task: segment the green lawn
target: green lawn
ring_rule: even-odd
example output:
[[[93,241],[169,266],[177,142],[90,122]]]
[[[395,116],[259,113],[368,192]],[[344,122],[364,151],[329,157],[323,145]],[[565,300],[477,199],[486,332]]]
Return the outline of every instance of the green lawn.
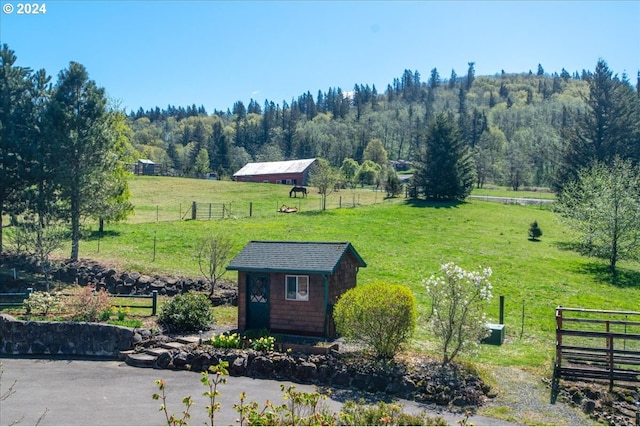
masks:
[[[80,244],[80,257],[115,262],[123,269],[155,273],[201,276],[194,255],[199,239],[211,232],[225,231],[233,238],[237,252],[250,240],[271,239],[284,240],[351,241],[368,265],[359,272],[359,283],[378,281],[405,284],[414,291],[419,302],[420,324],[414,349],[430,353],[434,350],[423,323],[430,306],[421,280],[438,271],[440,264],[453,260],[467,270],[490,266],[493,271],[494,298],[487,310],[491,320],[498,321],[498,295],[505,295],[505,319],[507,340],[503,346],[483,346],[473,361],[489,365],[506,365],[548,368],[553,358],[554,338],[554,310],[556,306],[625,310],[638,310],[640,267],[637,263],[619,263],[620,273],[616,284],[612,283],[602,262],[584,257],[566,249],[573,234],[560,222],[549,206],[530,206],[508,205],[472,199],[464,203],[432,203],[407,201],[402,198],[383,200],[383,193],[365,189],[354,192],[346,190],[329,195],[329,211],[319,212],[319,196],[312,190],[308,199],[288,199],[288,186],[152,177],[140,177],[131,182],[136,214],[128,223],[108,225],[105,234],[99,238],[95,232]],[[223,220],[201,221],[178,221],[178,207],[182,202],[182,214],[192,199],[201,202],[227,201],[238,207],[253,203],[253,216],[235,215]],[[536,219],[544,233],[539,242],[530,242],[526,236],[529,226]],[[295,214],[280,214],[275,211],[282,203],[300,203],[301,211]],[[360,199],[359,208],[337,208],[342,198]],[[167,219],[156,222],[156,212],[166,211],[175,206],[174,220]]]

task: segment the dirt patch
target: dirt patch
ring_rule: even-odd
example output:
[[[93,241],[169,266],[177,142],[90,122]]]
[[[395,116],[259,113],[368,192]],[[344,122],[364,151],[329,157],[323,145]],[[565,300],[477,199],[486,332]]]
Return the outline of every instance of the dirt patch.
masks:
[[[494,379],[497,390],[497,396],[492,399],[488,399],[483,407],[479,408],[478,414],[493,417],[520,424],[533,425],[599,425],[587,415],[564,401],[559,401],[555,404],[550,404],[550,389],[538,375],[522,369],[513,367],[496,367],[494,371]]]

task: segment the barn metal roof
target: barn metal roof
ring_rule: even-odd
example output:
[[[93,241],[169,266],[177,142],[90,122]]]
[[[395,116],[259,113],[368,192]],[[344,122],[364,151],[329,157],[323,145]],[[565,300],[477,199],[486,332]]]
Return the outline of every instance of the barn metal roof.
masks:
[[[333,274],[347,252],[351,252],[356,258],[361,268],[367,266],[350,242],[304,242],[282,241],[250,241],[230,263],[226,270],[246,271],[279,272],[297,274]]]
[[[313,158],[311,159],[307,159],[284,161],[248,163],[234,174],[233,177],[242,176],[246,176],[265,175],[287,173],[302,173],[317,159]]]

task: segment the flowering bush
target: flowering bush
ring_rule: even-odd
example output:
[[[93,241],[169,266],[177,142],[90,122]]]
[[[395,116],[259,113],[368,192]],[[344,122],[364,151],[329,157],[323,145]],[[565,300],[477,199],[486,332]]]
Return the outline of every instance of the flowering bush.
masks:
[[[130,307],[122,307],[118,306],[117,308],[113,308],[116,314],[119,321],[124,321],[126,317],[131,311]]]
[[[449,364],[462,351],[471,349],[489,334],[484,313],[484,304],[492,299],[491,291],[492,287],[488,279],[492,273],[491,268],[486,268],[479,272],[468,272],[453,263],[448,263],[441,266],[441,274],[422,280],[432,301],[432,313],[429,323],[432,331],[438,340],[439,348],[443,355],[443,364]]]
[[[242,338],[238,333],[229,334],[225,333],[219,334],[221,335],[214,336],[210,339],[210,343],[213,347],[220,348],[241,348]]]
[[[273,351],[275,342],[276,341],[275,337],[269,336],[265,336],[254,340],[250,340],[251,348],[257,351]]]
[[[52,311],[58,307],[61,303],[60,297],[58,295],[37,291],[31,293],[28,298],[24,301],[24,305],[27,315],[32,315],[47,316]]]
[[[111,308],[108,294],[104,289],[96,291],[90,286],[86,286],[79,292],[69,297],[69,301],[68,305],[73,319],[79,321],[95,322],[109,316]]]

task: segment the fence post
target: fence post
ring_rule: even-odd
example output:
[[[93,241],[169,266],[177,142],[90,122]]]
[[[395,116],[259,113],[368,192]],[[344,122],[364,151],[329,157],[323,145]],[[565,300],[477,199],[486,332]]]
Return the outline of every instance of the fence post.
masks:
[[[252,217],[252,210],[253,204],[251,201],[249,204],[249,217]]]
[[[606,338],[607,343],[608,357],[609,379],[609,392],[613,391],[614,381],[614,348],[613,337],[610,330],[610,323],[608,319],[605,324],[606,326],[607,340]]]
[[[562,318],[562,308],[559,306],[556,310],[556,368],[560,369],[562,361],[562,352],[561,348],[562,344],[562,329],[563,325]]]
[[[30,287],[26,289],[26,297],[29,298],[29,297],[33,292],[33,288]]]
[[[196,201],[193,201],[192,204],[192,220],[196,220],[197,216],[197,206]]]
[[[157,312],[157,300],[158,292],[159,291],[156,290],[152,291],[152,316],[155,316]]]

